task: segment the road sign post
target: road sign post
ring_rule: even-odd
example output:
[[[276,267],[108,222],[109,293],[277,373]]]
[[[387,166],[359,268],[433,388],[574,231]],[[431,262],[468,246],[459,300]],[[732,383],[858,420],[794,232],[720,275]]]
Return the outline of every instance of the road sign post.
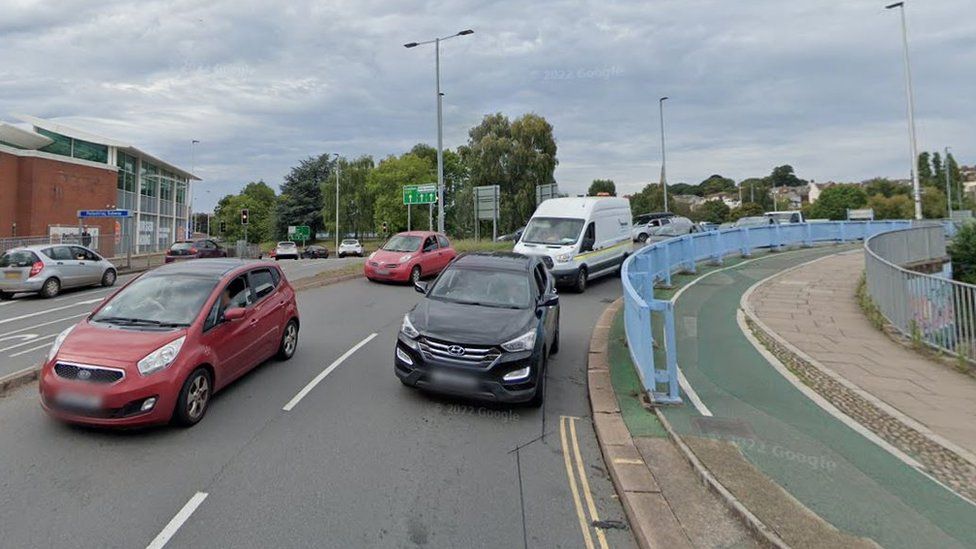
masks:
[[[474,187],[476,239],[480,238],[480,222],[483,220],[491,220],[493,225],[493,240],[497,239],[497,224],[499,209],[500,187],[497,185]]]
[[[307,241],[310,240],[311,235],[311,231],[309,226],[288,226],[288,236],[290,240],[301,240],[303,247]]]

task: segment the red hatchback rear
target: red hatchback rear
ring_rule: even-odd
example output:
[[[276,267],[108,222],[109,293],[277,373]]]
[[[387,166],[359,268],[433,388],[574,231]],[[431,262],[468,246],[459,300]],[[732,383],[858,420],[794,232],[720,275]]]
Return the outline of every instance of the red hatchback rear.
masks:
[[[166,265],[138,277],[100,305],[88,318],[58,335],[42,368],[40,382],[41,405],[53,416],[68,422],[108,426],[133,426],[169,422],[192,426],[203,418],[213,393],[274,355],[287,360],[296,352],[299,324],[295,292],[276,265],[228,259],[216,259]]]
[[[436,275],[448,265],[457,255],[446,236],[438,233],[426,231],[401,232],[392,237],[378,250],[369,256],[364,266],[364,275],[370,280],[399,281],[397,282],[418,281],[423,277]]]

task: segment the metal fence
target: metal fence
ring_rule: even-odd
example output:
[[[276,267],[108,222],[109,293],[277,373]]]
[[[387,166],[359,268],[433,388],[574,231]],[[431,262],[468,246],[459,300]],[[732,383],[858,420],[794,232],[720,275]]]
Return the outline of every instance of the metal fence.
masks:
[[[946,259],[946,228],[941,225],[916,227],[879,234],[865,241],[866,284],[868,292],[875,306],[888,322],[902,333],[916,341],[972,361],[976,355],[976,286],[955,281],[944,275],[925,274],[905,267],[939,263]]]
[[[890,221],[844,221],[734,228],[686,235],[655,243],[641,249],[624,262],[622,272],[626,337],[631,355],[642,381],[644,389],[659,403],[680,403],[681,399],[678,381],[674,315],[674,307],[672,301],[655,299],[654,289],[657,284],[670,285],[672,274],[679,271],[694,272],[696,264],[701,261],[721,263],[724,257],[734,254],[748,255],[756,248],[777,248],[795,245],[811,246],[815,243],[860,240],[884,232],[911,227],[911,221],[894,220]],[[654,334],[652,322],[658,322],[666,364],[656,366],[654,356]]]

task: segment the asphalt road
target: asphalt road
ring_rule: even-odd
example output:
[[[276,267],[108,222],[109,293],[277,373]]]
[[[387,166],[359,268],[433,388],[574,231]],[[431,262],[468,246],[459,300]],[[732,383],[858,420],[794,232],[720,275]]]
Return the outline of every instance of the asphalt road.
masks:
[[[53,299],[44,299],[32,294],[21,294],[11,301],[0,301],[0,377],[36,365],[45,357],[50,345],[59,333],[85,316],[102,300],[136,275],[120,275],[114,288],[92,288],[65,290],[63,294]],[[293,281],[313,276],[321,272],[342,267],[362,259],[353,258],[310,259],[280,261],[280,265],[288,278]]]
[[[0,547],[145,547],[172,534],[167,546],[272,547],[587,547],[631,547],[635,544],[605,469],[589,419],[585,367],[589,334],[605,303],[621,294],[618,279],[595,281],[584,295],[562,294],[561,352],[551,360],[544,408],[496,407],[431,397],[401,385],[392,372],[393,346],[402,316],[420,297],[410,287],[375,284],[359,279],[299,293],[302,328],[297,354],[289,363],[268,362],[216,396],[204,422],[189,430],[164,427],[124,433],[68,427],[48,419],[39,407],[33,384],[0,399],[0,516],[3,523]],[[594,518],[617,522],[624,528],[596,529],[589,524]],[[296,401],[311,381],[327,371],[328,375]],[[84,304],[64,312],[81,313]]]

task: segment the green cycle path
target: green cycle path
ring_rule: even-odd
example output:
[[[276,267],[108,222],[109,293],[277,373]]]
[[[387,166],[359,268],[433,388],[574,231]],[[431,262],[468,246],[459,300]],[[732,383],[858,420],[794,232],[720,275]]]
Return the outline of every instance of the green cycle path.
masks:
[[[750,262],[737,258],[726,263],[726,268],[700,267],[698,275],[674,277],[677,285],[698,279],[679,296],[674,310],[679,364],[689,383],[713,417],[704,417],[685,394],[683,406],[663,408],[665,415],[678,434],[734,442],[747,461],[809,509],[843,532],[871,539],[885,547],[976,547],[976,507],[905,463],[817,405],[778,372],[748,340],[736,320],[741,296],[754,284],[780,271],[843,249],[835,246],[760,255]],[[614,384],[628,428],[647,436],[661,435],[658,423],[636,403],[636,375],[614,368]],[[675,290],[659,291],[657,298],[670,299]],[[655,359],[663,362],[664,356],[658,348]]]

